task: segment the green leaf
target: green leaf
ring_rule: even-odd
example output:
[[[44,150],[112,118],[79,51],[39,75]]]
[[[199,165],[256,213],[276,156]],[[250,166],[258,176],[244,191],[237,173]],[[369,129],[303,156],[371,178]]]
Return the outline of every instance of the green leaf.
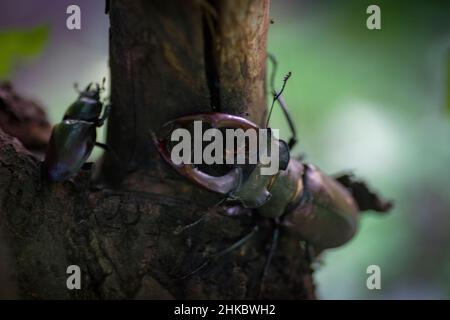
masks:
[[[11,76],[11,73],[21,64],[30,60],[41,52],[48,38],[50,29],[48,25],[44,25],[28,29],[13,29],[0,31],[0,79],[5,79]]]

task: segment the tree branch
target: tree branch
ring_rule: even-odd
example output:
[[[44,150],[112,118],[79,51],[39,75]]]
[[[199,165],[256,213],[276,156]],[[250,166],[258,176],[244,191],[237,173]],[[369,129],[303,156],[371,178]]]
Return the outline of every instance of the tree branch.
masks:
[[[177,0],[155,1],[134,1],[116,0],[111,2],[110,58],[112,87],[111,98],[113,106],[109,122],[107,143],[118,156],[119,162],[107,153],[100,167],[102,185],[91,183],[89,170],[82,170],[74,182],[50,183],[40,181],[39,174],[40,163],[7,134],[0,133],[0,231],[4,250],[0,250],[8,259],[10,290],[4,295],[31,298],[136,298],[233,299],[256,298],[260,287],[260,280],[271,238],[271,225],[261,223],[261,230],[250,242],[215,261],[202,271],[185,279],[181,278],[204,262],[207,255],[222,250],[252,230],[255,222],[250,214],[232,218],[222,215],[218,208],[208,209],[220,199],[217,195],[201,189],[180,177],[161,160],[150,138],[150,130],[156,130],[166,121],[191,112],[213,111],[213,101],[220,101],[216,107],[223,112],[238,114],[248,112],[252,120],[263,125],[266,109],[264,85],[269,1],[185,1]],[[282,236],[263,287],[262,298],[314,298],[314,289],[308,260],[304,251],[294,239]],[[66,267],[72,264],[79,265],[82,271],[82,290],[68,290],[66,286]],[[205,220],[180,233],[182,227],[193,223],[206,215]]]

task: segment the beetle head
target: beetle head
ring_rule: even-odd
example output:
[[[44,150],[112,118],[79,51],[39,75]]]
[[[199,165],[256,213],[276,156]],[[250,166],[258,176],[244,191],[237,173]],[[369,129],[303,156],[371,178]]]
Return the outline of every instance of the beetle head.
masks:
[[[81,91],[80,94],[80,98],[83,97],[89,98],[94,100],[99,101],[100,99],[100,92],[103,90],[98,83],[89,83],[85,90]]]

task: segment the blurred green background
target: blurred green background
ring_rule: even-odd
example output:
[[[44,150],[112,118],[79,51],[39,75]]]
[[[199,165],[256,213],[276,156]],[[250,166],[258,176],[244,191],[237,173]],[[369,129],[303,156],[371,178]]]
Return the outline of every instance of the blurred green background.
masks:
[[[271,17],[274,21],[269,30],[269,50],[279,60],[278,87],[285,72],[293,71],[284,95],[298,127],[300,142],[293,153],[305,153],[308,161],[317,165],[329,174],[349,169],[368,181],[384,195],[395,200],[395,208],[390,215],[378,216],[369,213],[363,217],[358,235],[346,246],[326,252],[316,267],[316,281],[319,298],[328,299],[448,299],[450,295],[450,121],[449,94],[450,58],[450,1],[298,1],[276,0],[272,2]],[[45,104],[53,123],[60,119],[66,107],[77,96],[71,85],[76,81],[83,85],[90,81],[98,81],[108,73],[107,64],[108,19],[103,13],[103,3],[99,1],[18,1],[0,4],[0,78],[11,80],[18,91]],[[82,30],[70,31],[65,28],[65,10],[69,4],[78,4],[82,11]],[[381,30],[367,30],[366,25],[366,9],[371,3],[381,7]],[[366,286],[366,268],[373,263],[381,268],[381,290],[368,290]],[[270,124],[287,136],[286,125],[279,109],[275,111]]]

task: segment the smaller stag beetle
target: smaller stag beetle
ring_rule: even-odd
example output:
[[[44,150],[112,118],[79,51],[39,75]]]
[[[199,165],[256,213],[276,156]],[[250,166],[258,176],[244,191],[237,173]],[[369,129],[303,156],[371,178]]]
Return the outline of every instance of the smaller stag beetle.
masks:
[[[71,104],[65,113],[62,122],[54,126],[48,146],[42,168],[43,176],[50,181],[64,181],[73,177],[81,168],[93,150],[94,146],[98,146],[108,150],[107,146],[96,141],[96,128],[102,126],[109,114],[110,108],[110,104],[105,105],[100,99],[100,94],[104,89],[105,78],[102,85],[90,83],[85,90],[79,92],[79,96],[75,102]],[[103,116],[101,114],[104,107]]]

